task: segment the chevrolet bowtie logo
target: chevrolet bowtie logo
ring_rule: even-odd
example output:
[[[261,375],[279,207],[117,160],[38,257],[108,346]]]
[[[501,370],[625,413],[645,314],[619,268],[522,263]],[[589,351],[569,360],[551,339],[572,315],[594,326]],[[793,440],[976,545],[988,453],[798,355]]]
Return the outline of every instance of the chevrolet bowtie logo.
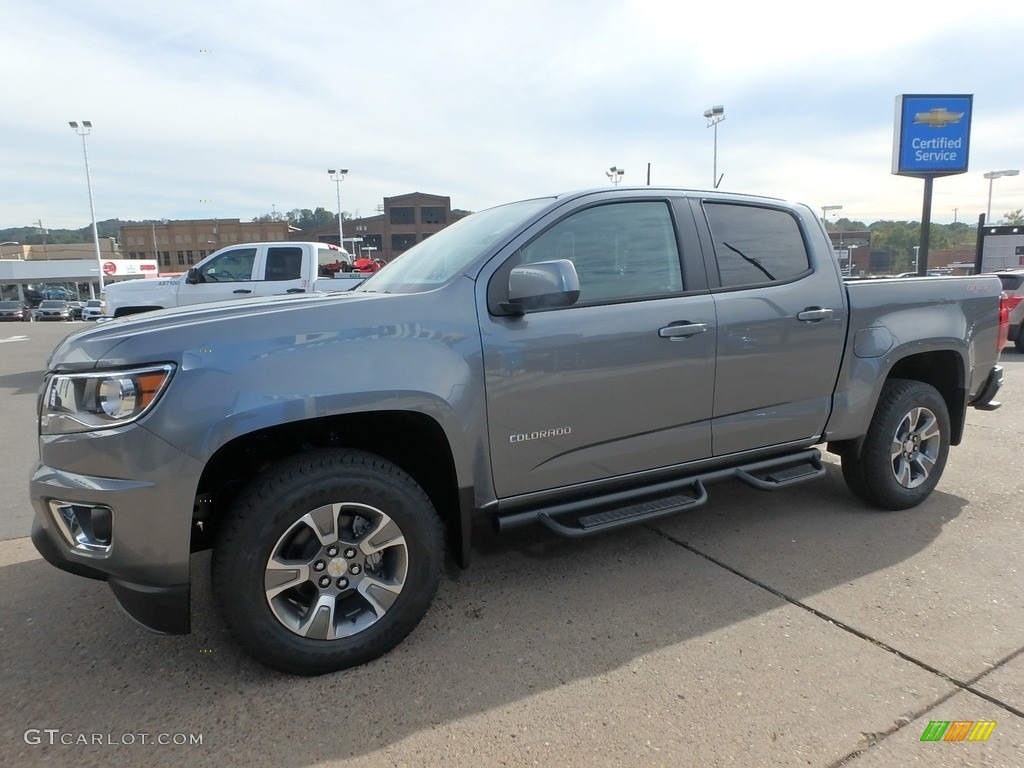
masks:
[[[940,108],[934,108],[927,112],[920,112],[915,114],[914,121],[915,124],[926,124],[934,128],[942,128],[948,125],[958,123],[964,115],[964,112],[956,113],[949,112],[944,106]]]

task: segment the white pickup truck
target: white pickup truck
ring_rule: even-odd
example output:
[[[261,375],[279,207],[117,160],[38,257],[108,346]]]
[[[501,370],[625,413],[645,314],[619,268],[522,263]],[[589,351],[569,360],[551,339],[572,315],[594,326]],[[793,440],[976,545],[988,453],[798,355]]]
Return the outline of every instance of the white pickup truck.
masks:
[[[107,317],[119,317],[159,309],[207,302],[322,291],[347,291],[361,283],[368,276],[357,272],[340,271],[341,265],[351,263],[349,254],[335,245],[311,242],[266,242],[238,244],[215,251],[183,275],[166,278],[131,280],[107,285],[105,293]]]

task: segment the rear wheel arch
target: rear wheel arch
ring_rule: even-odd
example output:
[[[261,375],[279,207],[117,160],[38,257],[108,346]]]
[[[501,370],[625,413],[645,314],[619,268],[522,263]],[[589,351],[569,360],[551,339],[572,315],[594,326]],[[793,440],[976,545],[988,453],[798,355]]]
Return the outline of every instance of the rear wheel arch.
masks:
[[[961,441],[966,419],[967,395],[965,362],[960,353],[952,350],[914,354],[901,359],[891,368],[887,375],[886,380],[898,379],[913,380],[928,384],[935,388],[945,401],[950,421],[950,445],[958,445]]]

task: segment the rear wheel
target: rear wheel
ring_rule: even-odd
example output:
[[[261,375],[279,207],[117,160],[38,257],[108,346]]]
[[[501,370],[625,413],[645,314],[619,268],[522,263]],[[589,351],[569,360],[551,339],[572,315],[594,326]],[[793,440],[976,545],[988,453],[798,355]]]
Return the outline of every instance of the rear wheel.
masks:
[[[426,494],[404,471],[379,457],[356,451],[326,450],[291,458],[241,496],[225,520],[214,557],[214,583],[230,632],[248,653],[266,665],[291,674],[320,675],[364,663],[392,649],[414,629],[429,607],[439,581],[443,557],[443,538],[440,522]]]
[[[885,383],[861,450],[857,454],[847,453],[842,456],[843,475],[850,489],[861,498],[884,509],[899,510],[913,507],[925,500],[935,488],[941,476],[948,456],[950,424],[946,403],[935,388],[923,382],[894,379]]]

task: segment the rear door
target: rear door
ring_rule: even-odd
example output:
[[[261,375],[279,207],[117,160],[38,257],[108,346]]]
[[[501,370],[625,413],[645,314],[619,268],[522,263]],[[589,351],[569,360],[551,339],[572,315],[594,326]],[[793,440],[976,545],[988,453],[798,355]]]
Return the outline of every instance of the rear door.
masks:
[[[255,285],[254,273],[259,249],[257,246],[240,246],[225,250],[200,263],[195,269],[196,282],[192,283],[182,280],[178,290],[178,304],[182,305],[250,297],[254,295]]]
[[[707,226],[702,232],[712,285],[718,325],[716,376],[712,425],[714,454],[718,456],[775,445],[805,441],[821,434],[828,418],[845,338],[847,315],[844,288],[836,265],[829,259],[816,264],[809,251],[810,238],[791,209],[763,204],[705,200],[694,215]]]
[[[307,255],[307,246],[294,244],[290,245],[265,245],[262,258],[257,266],[258,277],[255,287],[255,294],[259,296],[279,295],[289,293],[303,293],[311,289],[311,280],[308,272],[311,259]]]
[[[496,315],[493,311],[481,320],[491,461],[496,493],[504,498],[674,465],[710,455],[710,420],[714,379],[715,323],[713,300],[708,292],[695,239],[690,257],[699,265],[699,273],[681,269],[677,216],[671,200],[640,198],[624,202],[596,201],[559,215],[507,259],[490,280],[506,285],[512,265],[562,259],[574,262],[582,292],[575,306],[529,313],[521,317]],[[695,238],[689,208],[683,207],[691,238]]]

